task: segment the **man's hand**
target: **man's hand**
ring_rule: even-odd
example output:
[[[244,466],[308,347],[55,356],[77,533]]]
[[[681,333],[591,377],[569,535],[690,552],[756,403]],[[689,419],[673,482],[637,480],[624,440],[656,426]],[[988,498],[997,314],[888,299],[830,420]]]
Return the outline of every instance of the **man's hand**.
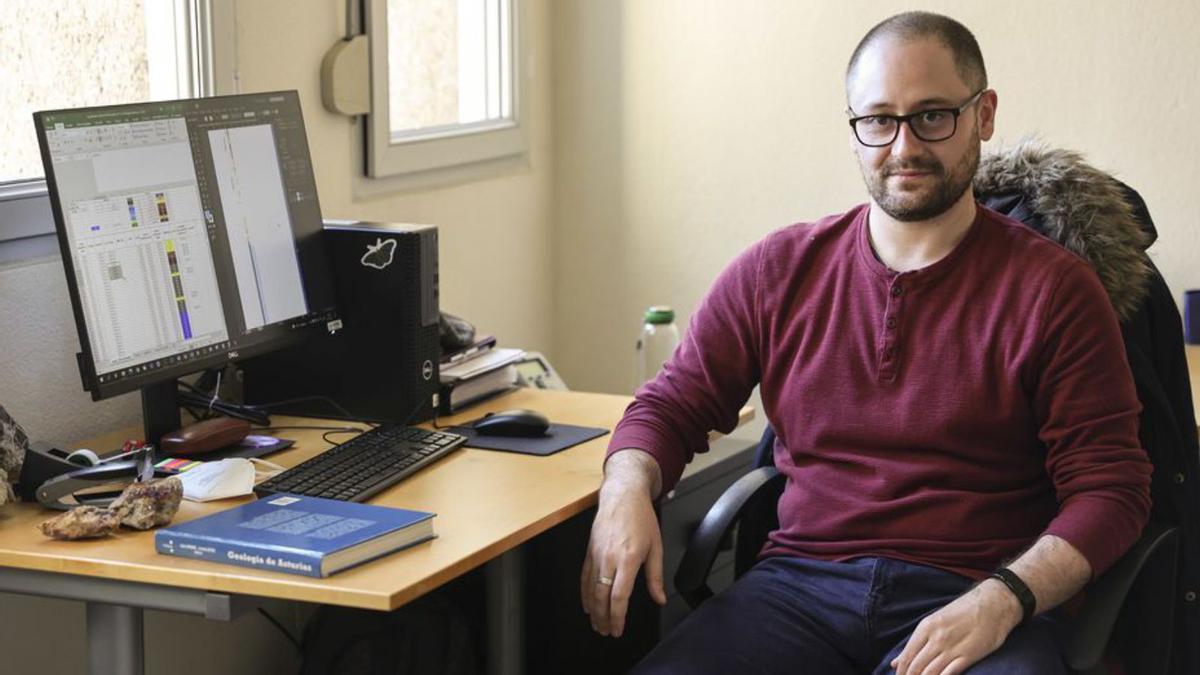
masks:
[[[920,622],[900,655],[890,663],[898,675],[958,675],[1000,647],[1014,627],[1020,623],[1022,616],[1020,603],[1010,590],[997,580],[988,579]]]
[[[659,477],[657,463],[646,453],[634,450],[624,450],[611,456],[606,467],[606,479],[600,490],[598,512],[592,528],[589,545],[581,576],[581,598],[584,610],[589,616],[593,629],[603,635],[618,637],[622,634],[629,600],[638,571],[645,563],[647,584],[651,597],[662,606],[666,604],[663,582],[663,550],[662,539],[652,502],[653,495],[658,491]]]

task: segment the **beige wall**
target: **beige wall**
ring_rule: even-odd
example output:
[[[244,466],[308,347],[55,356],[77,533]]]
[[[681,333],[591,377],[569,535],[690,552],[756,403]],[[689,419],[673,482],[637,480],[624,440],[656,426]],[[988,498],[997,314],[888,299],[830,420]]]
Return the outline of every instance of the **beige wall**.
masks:
[[[481,331],[495,333],[505,344],[550,351],[553,339],[550,220],[552,175],[550,145],[552,121],[549,109],[549,10],[545,0],[528,1],[526,35],[531,41],[527,103],[530,150],[525,161],[506,164],[497,177],[436,189],[400,191],[395,183],[362,180],[361,130],[347,119],[325,112],[320,103],[319,68],[323,54],[342,34],[343,2],[330,0],[243,0],[237,3],[237,57],[241,92],[299,89],[323,212],[325,216],[438,224],[440,228],[442,307],[476,322]],[[79,347],[58,257],[0,267],[0,400],[36,439],[73,440],[138,420],[138,398],[132,394],[95,404],[81,391],[73,354]],[[146,613],[147,673],[295,673],[291,646],[260,616],[252,614],[228,624],[179,615]],[[0,594],[0,653],[5,654],[3,672],[85,672],[83,605]],[[275,605],[271,610],[295,632],[302,626],[303,608]],[[52,634],[55,649],[44,649]]]
[[[1200,135],[1190,132],[1190,120],[1200,113],[1200,89],[1194,86],[1200,63],[1195,37],[1200,27],[1200,3],[1187,1],[1127,2],[900,2],[759,0],[741,3],[691,0],[619,1],[565,0],[554,5],[555,75],[554,84],[557,248],[556,365],[571,384],[584,389],[627,392],[632,378],[630,363],[641,310],[651,304],[674,304],[684,322],[719,270],[735,253],[774,228],[840,211],[867,199],[848,146],[841,76],[850,52],[868,27],[898,10],[926,8],[951,14],[972,28],[981,44],[999,102],[996,146],[1036,133],[1050,143],[1077,149],[1142,192],[1157,222],[1161,240],[1150,251],[1178,299],[1184,289],[1200,287],[1200,229],[1190,201],[1200,183]]]
[[[441,226],[443,304],[510,344],[545,350],[573,388],[625,392],[631,384],[633,344],[642,308],[669,302],[686,318],[719,269],[739,250],[775,227],[847,208],[865,198],[847,145],[840,72],[857,38],[874,22],[909,5],[891,2],[656,0],[542,0],[530,3],[532,127],[530,160],[493,178],[440,189],[382,193],[358,176],[362,163],[356,126],[320,108],[317,73],[321,55],[341,35],[341,3],[330,0],[240,0],[237,25],[241,91],[294,88],[301,92],[323,209],[330,216],[429,222]],[[1000,96],[999,142],[1036,132],[1052,143],[1077,148],[1142,191],[1159,225],[1162,242],[1151,250],[1176,295],[1200,285],[1200,235],[1187,200],[1200,183],[1197,137],[1182,136],[1200,109],[1200,90],[1192,86],[1200,61],[1193,36],[1200,32],[1200,6],[1192,2],[918,3],[955,14],[977,32]],[[134,396],[94,405],[81,393],[70,355],[77,348],[59,262],[46,260],[0,269],[0,398],[36,437],[74,439],[136,417]],[[258,616],[227,624],[148,614],[148,642],[182,650],[170,667],[163,647],[150,649],[149,672],[206,672],[213,662],[234,673],[290,671],[287,649]],[[0,596],[1,650],[17,673],[32,669],[46,634],[60,634],[45,672],[78,672],[82,666],[82,613],[78,605]],[[65,610],[68,622],[61,633],[53,621]]]

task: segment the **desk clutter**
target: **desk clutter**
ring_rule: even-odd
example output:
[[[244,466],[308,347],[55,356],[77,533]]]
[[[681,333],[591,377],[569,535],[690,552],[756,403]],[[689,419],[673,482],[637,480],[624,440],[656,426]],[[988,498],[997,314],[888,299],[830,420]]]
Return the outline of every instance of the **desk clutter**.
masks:
[[[41,523],[39,529],[45,536],[60,540],[77,540],[104,537],[116,532],[121,525],[138,530],[147,530],[170,523],[178,511],[183,495],[183,483],[176,477],[131,483],[108,507],[84,505],[69,509]]]

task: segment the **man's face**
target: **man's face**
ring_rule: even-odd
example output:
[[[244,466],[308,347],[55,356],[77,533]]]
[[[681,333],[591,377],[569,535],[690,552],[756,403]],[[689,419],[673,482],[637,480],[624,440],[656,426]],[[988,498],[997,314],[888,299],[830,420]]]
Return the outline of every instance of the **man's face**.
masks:
[[[969,188],[979,163],[981,140],[989,140],[993,132],[996,95],[989,90],[961,112],[954,135],[944,141],[930,142],[919,139],[908,124],[901,124],[896,140],[886,147],[865,147],[851,134],[851,139],[865,183],[872,198],[887,214],[899,221],[920,221],[942,214],[957,202]],[[854,116],[877,114],[903,115],[935,108],[956,108],[976,94],[959,76],[950,50],[933,39],[909,41],[885,39],[870,46],[863,53],[847,86],[848,101]]]

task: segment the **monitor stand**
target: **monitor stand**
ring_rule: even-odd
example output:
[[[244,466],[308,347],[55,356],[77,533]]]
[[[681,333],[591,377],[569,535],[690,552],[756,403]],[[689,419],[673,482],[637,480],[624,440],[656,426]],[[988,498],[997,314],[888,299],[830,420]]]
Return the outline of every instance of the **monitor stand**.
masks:
[[[146,442],[157,446],[163,435],[178,430],[183,426],[177,396],[177,381],[172,379],[167,381],[146,386],[141,389],[144,430]]]

